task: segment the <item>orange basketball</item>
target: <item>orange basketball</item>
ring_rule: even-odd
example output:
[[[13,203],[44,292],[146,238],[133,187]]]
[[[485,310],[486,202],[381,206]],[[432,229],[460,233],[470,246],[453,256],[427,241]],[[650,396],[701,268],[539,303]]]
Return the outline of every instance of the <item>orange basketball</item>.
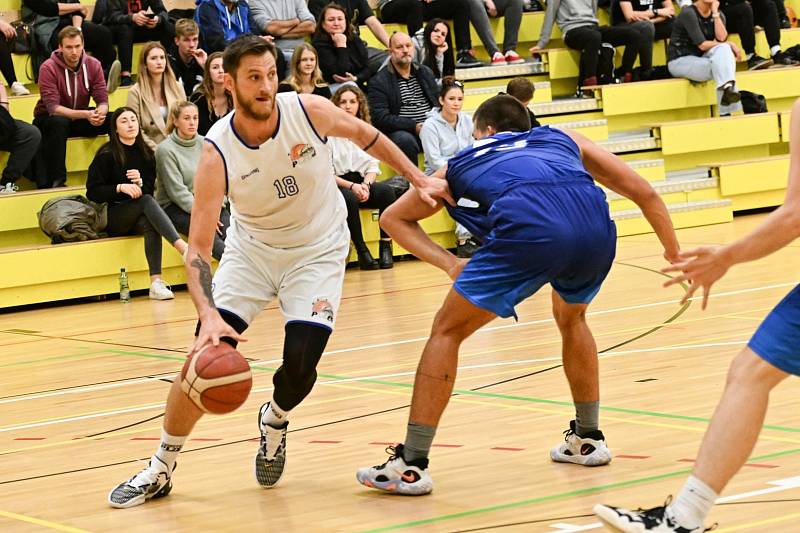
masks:
[[[208,413],[221,414],[233,411],[243,404],[248,397],[252,384],[252,376],[248,361],[236,350],[224,342],[217,346],[209,345],[187,360],[181,371],[181,388],[198,408]]]

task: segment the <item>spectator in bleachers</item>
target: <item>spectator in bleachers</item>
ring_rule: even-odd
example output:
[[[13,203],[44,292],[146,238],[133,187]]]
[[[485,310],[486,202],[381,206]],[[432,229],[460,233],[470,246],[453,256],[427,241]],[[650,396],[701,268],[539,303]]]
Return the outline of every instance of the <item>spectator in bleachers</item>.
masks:
[[[627,26],[636,30],[640,35],[639,59],[643,78],[648,80],[652,73],[653,63],[652,58],[654,41],[660,41],[669,38],[672,32],[675,10],[672,0],[613,0],[611,8],[611,23],[616,26]]]
[[[38,150],[40,145],[41,133],[36,127],[12,117],[9,111],[8,97],[5,87],[0,84],[0,150],[4,151],[9,153],[8,161],[0,179],[0,193],[12,193],[18,190],[16,182],[25,173]]]
[[[335,0],[340,5],[345,9],[346,19],[353,27],[356,37],[360,38],[359,33],[361,25],[366,25],[375,38],[386,47],[389,48],[389,36],[381,22],[375,15],[367,0]],[[387,57],[386,51],[367,46],[364,42],[368,55],[370,68],[374,74],[385,64]],[[310,11],[316,18],[318,27],[323,8],[333,0],[309,0],[308,5]]]
[[[748,70],[755,70],[767,68],[773,64],[788,65],[793,65],[797,64],[794,60],[782,51],[780,41],[780,22],[775,3],[771,0],[721,0],[719,4],[719,10],[725,17],[727,30],[732,33],[738,33],[747,62]],[[755,24],[763,28],[770,51],[770,59],[758,56],[755,52]]]
[[[198,134],[205,135],[214,123],[233,109],[232,95],[224,88],[223,52],[213,52],[205,63],[203,81],[189,100],[198,107],[199,121]]]
[[[42,148],[47,150],[46,157],[42,157],[45,173],[36,176],[38,188],[65,186],[67,177],[66,160],[66,146],[68,137],[92,137],[107,133],[108,95],[100,61],[86,54],[83,48],[83,33],[77,28],[68,25],[60,31],[58,38],[59,48],[40,66],[39,79],[40,98],[34,110],[34,124],[42,133]],[[95,109],[89,109],[90,97],[97,104]]]
[[[315,49],[312,45],[305,43],[301,43],[295,49],[291,61],[290,75],[284,81],[279,84],[278,92],[287,92],[294,91],[298,93],[314,94],[330,99],[331,97],[331,91],[324,79],[318,63],[318,57]]]
[[[166,51],[161,43],[153,41],[143,47],[139,60],[137,81],[128,93],[127,106],[133,109],[137,115],[144,140],[152,150],[168,136],[167,125],[169,109],[178,101],[186,100],[186,96],[182,85],[178,83],[166,55]]]
[[[524,105],[528,112],[532,128],[541,126],[532,110],[530,109],[529,105],[533,98],[535,89],[534,85],[531,81],[524,77],[516,77],[509,81],[505,92],[519,101]]]
[[[153,152],[144,141],[135,112],[128,107],[120,107],[112,114],[109,129],[109,140],[96,154],[89,168],[86,185],[86,196],[95,202],[108,204],[108,219],[106,230],[110,237],[138,234],[144,235],[144,246],[151,279],[149,298],[159,300],[173,299],[174,295],[161,278],[162,236],[183,256],[189,246],[180,236],[172,223],[153,196],[155,186],[156,170]]]
[[[183,87],[186,95],[191,95],[203,79],[203,69],[208,55],[199,45],[199,28],[193,19],[178,19],[175,25],[175,45],[169,56],[170,64],[177,80]]]
[[[697,82],[713,80],[717,91],[717,98],[720,115],[727,115],[741,109],[740,97],[735,84],[736,58],[742,58],[742,52],[735,43],[726,41],[728,34],[723,13],[719,13],[717,0],[695,0],[694,5],[683,8],[676,20],[670,41],[668,69],[673,76],[685,78]]]
[[[446,76],[453,76],[455,72],[455,64],[453,51],[449,43],[449,27],[444,19],[432,18],[425,27],[423,31],[418,31],[412,38],[415,45],[415,62],[430,68],[436,78],[437,84],[441,84],[441,79]]]
[[[421,129],[420,136],[425,158],[425,174],[432,174],[445,165],[450,158],[473,143],[473,124],[470,116],[462,111],[464,96],[464,84],[451,77],[447,77],[442,80],[442,86],[439,96],[439,107],[430,112]],[[457,241],[457,256],[462,257],[470,257],[479,246],[477,242],[465,227],[457,223],[455,232]]]
[[[524,63],[524,59],[520,57],[516,51],[519,29],[522,18],[523,8],[523,0],[467,0],[470,11],[470,18],[490,58],[491,64],[497,66],[512,64]],[[497,45],[488,17],[500,17],[504,18],[504,36],[501,50]],[[468,34],[468,41],[465,45],[467,50],[460,50],[456,66],[462,67],[469,60],[465,55],[470,55],[471,41]]]
[[[286,61],[290,60],[294,50],[299,44],[303,43],[305,38],[313,34],[316,27],[316,21],[314,16],[309,10],[305,0],[251,0],[251,14],[255,32],[265,33],[274,37],[274,44],[283,54]]]
[[[580,86],[596,86],[599,82],[597,73],[600,49],[603,43],[625,47],[619,72],[623,82],[632,81],[632,69],[641,48],[642,37],[636,30],[627,26],[600,26],[597,17],[597,0],[549,0],[547,4],[545,17],[538,43],[529,50],[534,56],[545,49],[551,37],[553,22],[557,24],[562,33],[564,42],[567,47],[580,51],[579,89],[578,94],[582,94]]]
[[[200,40],[202,48],[209,54],[219,51],[223,51],[228,43],[240,35],[252,33],[251,29],[252,24],[252,15],[247,0],[196,0],[195,18],[200,30]]]
[[[390,63],[370,79],[368,90],[368,99],[374,125],[394,142],[412,162],[417,162],[422,149],[419,134],[428,112],[437,104],[439,90],[433,72],[426,66],[413,64],[414,46],[408,34],[399,32],[392,35],[390,42]]]
[[[324,7],[321,12],[312,44],[317,51],[319,59],[319,66],[325,80],[332,85],[331,90],[335,91],[341,84],[349,82],[354,83],[363,90],[372,73],[369,64],[367,48],[362,40],[356,35],[352,26],[347,20],[344,8],[340,4],[331,3]]]
[[[155,150],[156,176],[156,185],[155,198],[180,234],[189,235],[191,213],[194,199],[193,188],[194,176],[202,153],[203,137],[197,133],[199,119],[197,106],[187,101],[178,101],[171,107],[168,128],[170,134]],[[226,207],[221,206],[220,218],[212,247],[212,256],[219,261],[224,250],[224,238],[230,222],[230,214]]]
[[[337,183],[347,205],[347,222],[351,237],[357,253],[359,267],[363,270],[385,269],[393,267],[392,241],[382,228],[380,231],[379,258],[376,262],[364,241],[362,230],[359,208],[378,209],[380,214],[394,202],[396,195],[391,186],[375,181],[380,173],[379,161],[348,139],[329,137],[329,143]],[[348,85],[339,88],[332,97],[332,102],[346,112],[370,124],[370,113],[364,94],[356,86]]]
[[[113,45],[112,32],[108,27],[85,20],[89,8],[75,0],[64,2],[53,0],[22,0],[22,20],[33,20],[31,39],[37,41],[34,48],[40,57],[34,60],[34,64],[45,61],[58,47],[58,34],[64,27],[71,26],[80,28],[83,34],[85,49],[100,61],[107,84],[107,92],[114,92],[120,83],[120,65],[116,60],[116,51]]]
[[[165,50],[172,46],[174,37],[174,27],[161,0],[108,0],[107,12],[103,23],[110,28],[117,46],[122,72],[121,86],[129,86],[133,84],[131,73],[133,57],[133,43],[138,42],[160,41]]]
[[[21,83],[17,79],[11,55],[11,44],[17,33],[14,27],[6,21],[0,20],[0,70],[14,96],[30,95],[30,91]]]

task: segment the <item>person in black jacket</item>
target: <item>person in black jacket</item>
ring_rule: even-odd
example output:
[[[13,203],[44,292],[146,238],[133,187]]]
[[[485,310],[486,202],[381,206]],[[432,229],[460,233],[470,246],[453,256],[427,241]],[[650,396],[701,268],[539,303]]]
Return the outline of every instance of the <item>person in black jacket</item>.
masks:
[[[331,3],[323,8],[319,16],[312,44],[317,51],[319,59],[319,66],[324,78],[331,86],[333,93],[342,83],[353,82],[363,91],[371,74],[368,59],[368,53],[363,41],[355,35],[354,30],[347,18],[345,9],[339,4]]]
[[[151,279],[150,298],[162,300],[175,297],[161,278],[162,237],[166,238],[182,256],[187,251],[188,245],[179,235],[173,224],[153,196],[155,188],[156,168],[154,155],[143,139],[137,115],[130,107],[120,107],[112,115],[108,141],[97,153],[89,168],[86,186],[88,198],[95,202],[108,204],[108,221],[106,230],[110,237],[143,233],[145,250]]]
[[[399,32],[392,35],[390,42],[390,63],[370,79],[368,90],[368,100],[374,125],[394,142],[412,162],[418,162],[418,157],[422,150],[419,134],[428,112],[437,105],[439,91],[434,74],[429,68],[423,65],[418,66],[413,63],[414,47],[410,37],[404,33]]]
[[[15,183],[24,173],[39,149],[41,134],[38,128],[22,121],[12,117],[8,109],[8,96],[4,86],[0,83],[0,150],[9,152],[9,157],[5,168],[0,179],[0,194],[17,192],[18,188]]]
[[[174,27],[161,0],[108,0],[107,12],[104,19],[104,24],[110,28],[118,48],[118,52],[122,70],[122,86],[129,86],[133,84],[131,75],[133,48],[134,42],[160,41],[167,51],[173,46],[174,33]]]

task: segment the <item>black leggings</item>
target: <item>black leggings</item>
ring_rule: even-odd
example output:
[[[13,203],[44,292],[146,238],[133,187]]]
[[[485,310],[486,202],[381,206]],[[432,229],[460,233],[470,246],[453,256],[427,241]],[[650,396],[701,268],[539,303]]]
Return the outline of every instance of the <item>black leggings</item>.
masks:
[[[756,24],[764,28],[765,35],[770,48],[780,44],[780,30],[777,10],[775,4],[772,0],[752,0],[748,2],[720,7],[726,19],[726,29],[730,32],[739,34],[743,50],[747,55],[755,53],[755,38],[754,25]]]
[[[381,9],[381,21],[385,23],[393,22],[406,24],[409,35],[413,36],[422,27],[424,22],[436,18],[441,18],[445,20],[453,20],[453,26],[457,51],[467,48],[470,40],[469,31],[469,8],[459,0],[437,0],[430,2],[415,0],[392,0]]]
[[[165,212],[151,195],[143,195],[139,198],[131,199],[108,207],[108,222],[106,230],[109,236],[119,236],[135,234],[140,234],[144,236],[144,247],[150,275],[152,276],[161,274],[162,246],[161,236],[165,238],[171,244],[180,239],[180,236]]]
[[[10,44],[6,41],[5,37],[0,34],[0,71],[9,86],[18,80],[17,79],[15,72],[10,50]]]
[[[222,208],[219,219],[223,226],[215,233],[212,248],[212,257],[218,261],[221,259],[225,247],[224,242],[227,230],[230,224],[230,214],[227,208]],[[191,214],[186,212],[175,204],[169,204],[164,210],[167,215],[172,222],[179,233],[188,236],[190,227]]]
[[[363,237],[359,208],[378,209],[380,214],[394,202],[396,197],[393,187],[383,183],[376,182],[371,185],[369,198],[361,204],[355,194],[349,188],[338,187],[344,197],[347,208],[347,223],[353,244],[358,252],[368,249]],[[381,238],[389,238],[382,228],[380,234]]]
[[[641,46],[640,41],[640,34],[633,28],[626,26],[605,26],[589,25],[571,29],[564,38],[564,43],[570,48],[581,51],[579,81],[580,86],[586,78],[596,77],[600,50],[602,43],[608,43],[614,46],[625,46],[620,71],[623,74],[631,72]]]

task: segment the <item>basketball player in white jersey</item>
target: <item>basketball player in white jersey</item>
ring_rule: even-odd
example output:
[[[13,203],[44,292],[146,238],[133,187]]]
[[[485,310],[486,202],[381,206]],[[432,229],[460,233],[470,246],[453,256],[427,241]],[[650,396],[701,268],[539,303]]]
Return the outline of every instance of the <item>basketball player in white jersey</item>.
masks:
[[[335,183],[327,136],[345,137],[402,173],[433,206],[438,199],[452,202],[444,180],[426,177],[395,145],[373,127],[349,115],[322,97],[276,92],[278,84],[274,46],[258,37],[246,35],[230,43],[224,54],[225,87],[233,96],[235,111],[219,120],[209,131],[195,178],[193,210],[187,261],[188,286],[200,320],[190,355],[211,344],[227,343],[235,347],[253,318],[275,297],[286,320],[283,363],[273,377],[274,389],[271,401],[261,407],[258,418],[261,440],[255,461],[257,483],[268,488],[277,484],[284,472],[288,415],[310,392],[316,380],[316,366],[334,326],[349,248],[345,205]],[[107,500],[112,507],[129,508],[170,493],[172,475],[178,453],[202,413],[182,391],[179,378],[174,381],[168,397],[160,445],[146,468],[111,491]],[[210,256],[219,210],[225,194],[230,199],[232,215],[226,241],[226,250],[212,283]]]

